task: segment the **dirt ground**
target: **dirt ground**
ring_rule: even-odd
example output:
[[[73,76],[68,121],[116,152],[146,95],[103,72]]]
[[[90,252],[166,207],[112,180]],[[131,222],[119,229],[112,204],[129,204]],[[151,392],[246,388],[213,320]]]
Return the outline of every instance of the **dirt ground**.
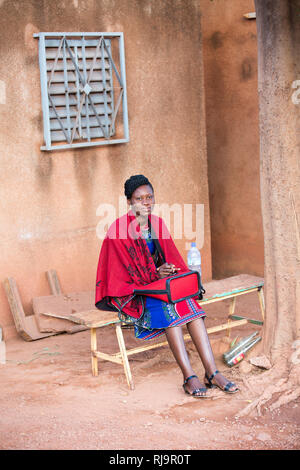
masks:
[[[0,366],[0,450],[67,450],[184,450],[198,450],[299,449],[300,400],[295,401],[274,411],[264,409],[261,416],[237,418],[236,414],[258,395],[256,390],[248,386],[248,376],[263,374],[265,370],[249,365],[249,357],[233,368],[229,368],[222,362],[222,353],[229,348],[224,332],[210,336],[218,368],[229,378],[235,381],[240,387],[240,392],[233,395],[226,394],[220,390],[214,390],[209,400],[195,399],[183,393],[181,373],[167,346],[132,356],[130,361],[135,387],[134,391],[128,390],[122,366],[99,360],[99,377],[93,377],[91,371],[89,330],[73,334],[62,334],[28,343],[18,337],[7,342],[7,363]],[[256,293],[238,298],[236,313],[259,319],[259,308]],[[207,326],[223,323],[229,304],[225,301],[206,306]],[[117,343],[113,326],[98,330],[98,347],[107,352],[116,352]],[[193,365],[199,377],[203,377],[203,368],[192,343],[187,341],[187,348]],[[240,338],[262,327],[250,324],[231,331],[231,339]],[[132,330],[125,329],[124,336],[127,347],[132,347],[142,342],[135,339]]]

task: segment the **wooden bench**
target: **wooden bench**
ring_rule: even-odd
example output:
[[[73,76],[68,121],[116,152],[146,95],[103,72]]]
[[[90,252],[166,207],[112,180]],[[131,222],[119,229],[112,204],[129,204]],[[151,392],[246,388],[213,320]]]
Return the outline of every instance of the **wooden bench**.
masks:
[[[134,384],[130,368],[128,357],[135,354],[167,345],[168,341],[158,342],[154,342],[150,344],[144,342],[138,347],[126,350],[121,323],[116,312],[111,312],[95,309],[90,309],[85,311],[75,313],[71,315],[60,315],[53,311],[43,312],[44,315],[57,318],[65,319],[84,326],[90,330],[92,372],[93,376],[98,376],[98,360],[101,359],[123,365],[128,387],[134,390]],[[226,279],[211,281],[205,284],[206,293],[203,300],[199,301],[202,307],[208,304],[225,300],[230,299],[230,304],[226,322],[222,324],[208,328],[207,331],[210,334],[225,330],[229,336],[231,328],[242,326],[248,323],[263,324],[265,308],[264,303],[263,287],[264,283],[263,279],[254,276],[246,275],[238,275]],[[249,294],[257,291],[262,319],[262,321],[235,315],[236,298],[240,296]],[[106,327],[110,325],[115,325],[117,339],[120,351],[114,354],[109,354],[98,350],[96,333],[98,328]],[[60,293],[61,292],[55,272],[52,270],[48,277],[53,277],[52,281]],[[191,338],[188,334],[183,337],[187,340]]]

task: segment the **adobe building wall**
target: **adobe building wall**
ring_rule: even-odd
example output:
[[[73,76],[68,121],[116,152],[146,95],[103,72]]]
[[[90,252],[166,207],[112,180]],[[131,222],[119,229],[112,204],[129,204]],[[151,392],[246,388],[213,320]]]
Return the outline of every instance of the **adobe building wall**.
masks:
[[[213,278],[221,278],[243,272],[260,276],[264,276],[264,247],[260,197],[258,100],[257,79],[257,43],[256,20],[246,20],[243,15],[250,12],[255,12],[254,0],[227,1],[223,0],[201,0],[206,111],[208,172],[211,218],[211,234]]]
[[[154,185],[157,203],[204,204],[204,245],[202,251],[204,280],[211,278],[210,222],[207,171],[203,71],[201,47],[201,27],[199,2],[190,0],[141,1],[105,0],[20,0],[16,2],[0,0],[0,141],[1,167],[0,204],[1,208],[0,321],[6,339],[16,334],[15,328],[2,283],[6,277],[13,277],[17,282],[26,314],[32,314],[31,301],[33,297],[50,294],[45,274],[48,269],[56,269],[64,292],[93,289],[101,241],[97,238],[96,227],[99,221],[96,211],[101,203],[114,204],[117,209],[125,180],[133,174],[144,173]],[[40,150],[43,140],[42,115],[38,58],[38,40],[33,38],[33,33],[46,32],[124,31],[129,119],[130,143],[121,145],[113,145],[64,151],[44,152]],[[182,255],[186,258],[186,239],[175,240]]]

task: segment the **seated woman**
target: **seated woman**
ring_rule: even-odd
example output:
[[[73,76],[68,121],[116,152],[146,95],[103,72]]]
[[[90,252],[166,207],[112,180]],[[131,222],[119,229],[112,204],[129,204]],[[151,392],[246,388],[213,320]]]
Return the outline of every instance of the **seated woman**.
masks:
[[[121,318],[134,324],[135,336],[143,340],[149,340],[165,333],[172,352],[183,374],[183,390],[195,398],[204,398],[208,396],[206,386],[210,388],[216,386],[228,393],[238,392],[237,386],[225,378],[217,369],[204,322],[205,313],[193,297],[174,304],[147,296],[133,294],[134,290],[157,280],[170,276],[175,273],[183,273],[189,270],[176,247],[162,219],[151,213],[155,203],[153,186],[144,175],[136,175],[129,178],[124,185],[129,208],[128,213],[118,219],[109,227],[100,252],[97,274],[95,305],[100,309],[119,311]],[[183,338],[182,327],[185,323],[204,366],[206,383],[201,383],[191,366]]]

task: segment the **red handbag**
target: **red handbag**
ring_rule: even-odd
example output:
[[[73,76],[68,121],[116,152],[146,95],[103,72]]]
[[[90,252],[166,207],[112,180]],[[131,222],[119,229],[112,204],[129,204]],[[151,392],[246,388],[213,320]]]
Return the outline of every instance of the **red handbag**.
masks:
[[[145,295],[159,299],[169,303],[176,303],[192,297],[203,298],[202,293],[205,292],[202,286],[199,272],[195,271],[190,271],[182,274],[176,274],[172,276],[160,279],[138,289],[134,289],[134,294],[139,295]]]

